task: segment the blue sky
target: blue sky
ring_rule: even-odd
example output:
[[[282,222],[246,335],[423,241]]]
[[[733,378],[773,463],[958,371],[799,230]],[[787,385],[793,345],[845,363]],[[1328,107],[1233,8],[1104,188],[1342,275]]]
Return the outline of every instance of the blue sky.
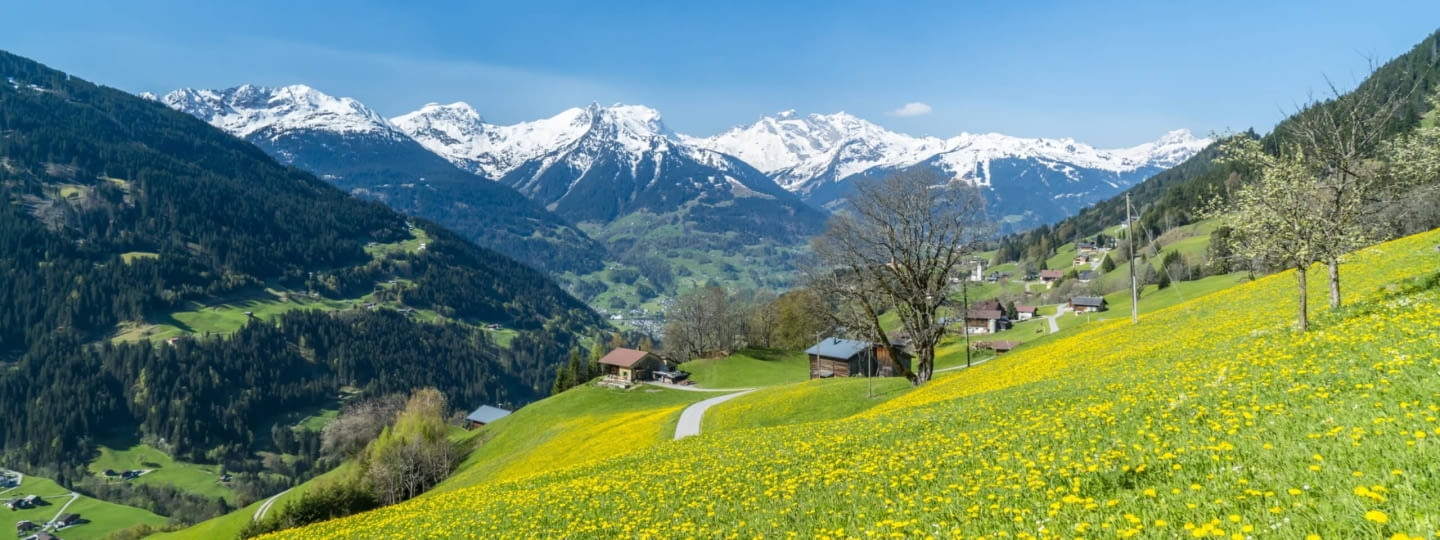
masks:
[[[492,122],[509,123],[543,117],[590,102],[647,104],[660,110],[673,130],[703,136],[788,108],[802,113],[848,111],[900,132],[939,136],[992,131],[1021,136],[1071,137],[1100,146],[1134,145],[1183,126],[1201,135],[1214,131],[1269,127],[1331,79],[1348,88],[1366,73],[1367,59],[1389,60],[1440,28],[1440,2],[1245,1],[1169,2],[899,2],[803,1],[655,2],[386,2],[310,0],[230,2],[46,2],[6,2],[0,8],[0,48],[120,89],[161,93],[182,86],[217,88],[243,84],[310,84],[330,94],[355,97],[390,117],[432,102],[467,101]]]

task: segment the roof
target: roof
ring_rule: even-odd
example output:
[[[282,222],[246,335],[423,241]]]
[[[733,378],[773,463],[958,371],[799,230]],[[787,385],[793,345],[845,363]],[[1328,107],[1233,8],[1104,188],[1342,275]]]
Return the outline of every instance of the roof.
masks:
[[[999,310],[1003,307],[999,300],[993,299],[975,303],[970,307],[974,310],[980,311],[993,310]]]
[[[971,310],[966,313],[966,319],[977,319],[996,320],[1004,318],[1004,314],[998,310]]]
[[[1106,304],[1106,300],[1102,297],[1094,297],[1079,296],[1071,298],[1071,303],[1074,305],[1099,307]]]
[[[1034,306],[1016,306],[1016,312],[1038,312],[1038,307]]]
[[[867,342],[837,338],[826,338],[805,351],[807,355],[814,355],[838,359],[849,359],[863,351],[870,348],[871,344]]]
[[[1077,273],[1078,279],[1083,280],[1092,280],[1098,277],[1099,273],[1092,270],[1088,270]]]
[[[599,360],[600,364],[629,368],[633,367],[651,353],[643,351],[625,348],[616,348]]]
[[[1058,279],[1064,277],[1064,272],[1060,270],[1050,270],[1041,270],[1039,274],[1042,279],[1047,278]]]
[[[467,420],[484,424],[488,424],[511,414],[511,411],[504,409],[487,405],[483,405],[466,417]]]

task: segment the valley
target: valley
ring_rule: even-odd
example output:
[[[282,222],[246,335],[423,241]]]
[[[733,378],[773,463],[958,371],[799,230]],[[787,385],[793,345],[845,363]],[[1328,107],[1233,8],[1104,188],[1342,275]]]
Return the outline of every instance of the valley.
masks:
[[[0,497],[23,540],[447,538],[1429,538],[1440,532],[1440,178],[1440,30],[1395,46],[1424,9],[1285,4],[1294,24],[1264,10],[1225,10],[946,6],[797,6],[532,6],[270,5],[228,12],[138,3],[119,10],[7,6],[17,52],[0,51]],[[1377,44],[1394,58],[1368,64],[1353,85],[1324,76],[1343,47]],[[1271,119],[1255,105],[1289,98],[1319,79],[1325,83]],[[35,32],[60,15],[81,34]],[[97,83],[16,53],[94,72]],[[115,29],[98,54],[97,15]]]

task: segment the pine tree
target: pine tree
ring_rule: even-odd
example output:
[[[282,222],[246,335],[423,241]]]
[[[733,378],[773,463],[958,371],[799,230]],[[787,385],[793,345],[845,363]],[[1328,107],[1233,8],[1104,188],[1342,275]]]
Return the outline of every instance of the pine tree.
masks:
[[[1116,266],[1112,259],[1109,255],[1106,255],[1103,260],[1100,267],[1102,273],[1107,273],[1115,270]]]

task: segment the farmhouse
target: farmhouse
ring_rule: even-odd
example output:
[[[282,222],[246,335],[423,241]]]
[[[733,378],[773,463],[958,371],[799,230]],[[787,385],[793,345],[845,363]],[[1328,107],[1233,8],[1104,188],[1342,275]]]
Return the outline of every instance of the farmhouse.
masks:
[[[1038,307],[1032,306],[1016,306],[1017,318],[1018,321],[1023,321],[1032,319],[1038,317]]]
[[[1056,282],[1063,278],[1064,272],[1060,270],[1041,270],[1039,273],[1040,280],[1047,285],[1047,288],[1051,287]]]
[[[73,525],[80,521],[81,517],[79,513],[68,513],[59,517],[56,521],[57,524],[63,527]]]
[[[1108,310],[1108,302],[1102,297],[1092,297],[1078,296],[1072,298],[1069,303],[1070,307],[1076,314],[1088,312],[1099,312]]]
[[[612,383],[631,384],[636,382],[650,379],[650,372],[663,367],[659,358],[648,352],[625,348],[616,348],[601,358],[600,363],[604,372],[605,380]]]
[[[966,312],[965,319],[965,327],[968,334],[988,334],[1011,328],[1011,324],[1002,310],[990,309],[975,309]]]
[[[474,429],[482,427],[511,414],[510,410],[487,405],[482,405],[466,417],[467,425],[467,429]]]
[[[894,376],[901,372],[888,350],[883,346],[867,342],[837,338],[826,338],[805,351],[810,360],[810,379],[836,377],[862,376],[868,373],[874,376]],[[911,368],[911,356],[900,350],[899,361],[907,371]]]

